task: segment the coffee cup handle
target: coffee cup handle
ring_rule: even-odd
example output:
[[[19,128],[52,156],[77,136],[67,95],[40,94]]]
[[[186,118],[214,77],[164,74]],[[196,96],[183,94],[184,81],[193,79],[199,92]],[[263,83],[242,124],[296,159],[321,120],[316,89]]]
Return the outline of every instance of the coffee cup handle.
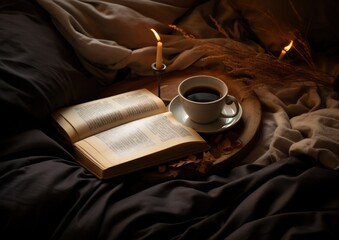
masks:
[[[221,113],[221,117],[225,118],[229,118],[234,117],[239,113],[239,103],[237,99],[233,96],[231,95],[227,95],[225,99],[226,106],[227,105],[232,105],[230,104],[235,103],[236,109],[234,113],[232,114],[227,114]]]

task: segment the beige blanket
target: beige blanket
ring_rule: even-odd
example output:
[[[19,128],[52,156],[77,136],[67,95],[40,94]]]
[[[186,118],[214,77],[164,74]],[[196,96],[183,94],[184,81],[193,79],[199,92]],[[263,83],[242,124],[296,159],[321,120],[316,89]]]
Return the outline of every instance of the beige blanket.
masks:
[[[151,1],[147,0],[81,0],[37,0],[41,5],[49,12],[56,26],[74,48],[85,67],[100,79],[104,85],[112,82],[118,70],[128,67],[133,73],[144,75],[152,73],[151,64],[155,62],[156,50],[156,39],[150,29],[154,28],[159,33],[164,44],[163,54],[165,63],[168,71],[181,70],[193,65],[205,66],[212,63],[217,65],[221,58],[209,56],[211,52],[207,43],[217,46],[214,50],[218,48],[234,57],[230,64],[245,56],[246,61],[263,52],[262,48],[252,42],[241,43],[233,41],[243,38],[246,34],[242,26],[235,19],[235,13],[226,1],[213,0],[209,1],[187,0],[188,1],[166,0]],[[305,82],[286,85],[275,86],[268,84],[264,87],[259,87],[255,90],[263,106],[263,117],[261,135],[254,150],[247,156],[247,161],[263,164],[268,164],[288,156],[307,155],[315,159],[328,168],[337,169],[339,165],[339,105],[338,96],[328,88],[318,86],[305,77]],[[242,70],[241,62],[233,64]],[[195,38],[185,36],[185,33],[193,34]],[[223,29],[218,29],[218,24],[222,24]],[[278,75],[283,79],[283,74]],[[261,69],[269,66],[261,66]],[[239,54],[245,52],[244,56]]]
[[[320,87],[312,82],[304,83],[305,84],[297,83],[282,87],[281,85],[277,87],[267,86],[256,89],[257,94],[263,107],[263,118],[260,138],[256,144],[255,148],[247,158],[247,161],[263,164],[268,164],[290,156],[296,156],[304,155],[309,156],[317,160],[323,166],[333,169],[339,169],[339,98],[337,94],[325,87]]]
[[[229,45],[229,39],[224,39],[209,16],[221,11],[215,17],[222,23],[227,15],[227,20],[228,32],[236,38],[240,37],[240,28],[235,22],[230,20],[235,13],[230,7],[215,0],[208,1],[194,0],[180,1],[174,0],[160,1],[140,0],[136,1],[122,0],[38,0],[41,6],[45,8],[51,15],[56,26],[74,48],[85,67],[100,79],[104,84],[112,82],[118,70],[128,67],[134,73],[141,75],[152,74],[151,64],[156,60],[156,48],[157,40],[150,29],[154,28],[159,34],[163,43],[163,52],[164,62],[167,66],[167,71],[179,70],[184,69],[196,63],[199,59],[208,56],[205,49],[191,40],[186,38],[181,30],[186,31],[202,42],[210,42],[217,45],[225,46]],[[256,44],[253,49],[259,49]],[[169,26],[174,25],[177,29]],[[248,45],[243,44],[245,49]]]

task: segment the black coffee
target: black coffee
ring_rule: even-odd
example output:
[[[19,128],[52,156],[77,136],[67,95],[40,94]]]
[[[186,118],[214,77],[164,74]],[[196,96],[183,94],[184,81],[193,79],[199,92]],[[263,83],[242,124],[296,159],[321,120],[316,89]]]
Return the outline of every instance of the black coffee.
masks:
[[[219,92],[215,89],[207,87],[195,87],[188,90],[184,93],[184,97],[192,101],[201,102],[209,102],[217,100],[221,97]]]

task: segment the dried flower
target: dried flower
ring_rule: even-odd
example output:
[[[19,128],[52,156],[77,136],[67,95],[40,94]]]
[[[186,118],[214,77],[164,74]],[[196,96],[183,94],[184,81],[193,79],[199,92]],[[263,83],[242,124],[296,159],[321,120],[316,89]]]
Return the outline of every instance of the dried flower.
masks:
[[[242,42],[232,39],[217,21],[217,20],[210,16],[211,19],[220,33],[224,36],[222,43],[219,41],[213,41],[209,39],[199,39],[180,28],[174,25],[170,25],[171,28],[181,33],[187,39],[193,42],[195,46],[195,50],[201,52],[203,57],[195,64],[198,66],[213,66],[218,65],[223,68],[226,74],[236,79],[246,80],[247,83],[253,87],[262,84],[282,83],[286,84],[299,81],[299,82],[312,81],[326,85],[332,85],[334,81],[334,77],[314,69],[313,61],[310,48],[306,40],[302,38],[301,34],[297,31],[293,33],[295,41],[294,49],[300,56],[310,67],[298,66],[287,61],[278,61],[277,57],[261,48],[256,44],[246,42]]]

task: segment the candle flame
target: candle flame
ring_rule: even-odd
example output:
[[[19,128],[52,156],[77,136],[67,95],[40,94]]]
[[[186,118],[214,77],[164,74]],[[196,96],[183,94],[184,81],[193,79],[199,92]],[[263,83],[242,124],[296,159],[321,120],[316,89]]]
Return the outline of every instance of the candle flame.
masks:
[[[284,49],[286,52],[290,50],[293,44],[293,40],[291,40],[289,44],[290,45],[285,46]]]
[[[154,34],[157,40],[158,41],[162,40],[161,39],[158,33],[152,28],[153,29],[150,29]]]

